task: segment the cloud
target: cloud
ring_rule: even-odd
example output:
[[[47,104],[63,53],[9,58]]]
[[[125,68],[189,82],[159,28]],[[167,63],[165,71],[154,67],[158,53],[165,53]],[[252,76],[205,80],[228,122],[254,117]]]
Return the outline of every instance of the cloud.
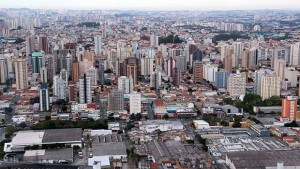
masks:
[[[19,8],[23,7],[30,8],[55,9],[136,9],[145,10],[149,9],[162,10],[185,10],[189,9],[196,10],[226,9],[287,9],[300,8],[300,0],[12,0],[0,0],[0,7],[5,8]]]

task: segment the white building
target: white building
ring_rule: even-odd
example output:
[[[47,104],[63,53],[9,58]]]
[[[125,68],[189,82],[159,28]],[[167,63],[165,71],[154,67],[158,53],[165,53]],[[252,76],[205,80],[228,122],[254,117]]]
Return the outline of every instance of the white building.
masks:
[[[212,83],[215,82],[215,75],[218,70],[218,66],[213,64],[204,64],[203,67],[203,79],[204,79]]]
[[[123,90],[125,94],[132,93],[133,91],[133,83],[130,83],[130,78],[129,78],[125,76],[122,76],[118,78],[118,89]]]
[[[205,122],[207,121],[201,120],[193,120],[193,124],[196,129],[209,129],[210,127],[209,123]]]
[[[264,101],[264,99],[267,99],[273,96],[280,96],[280,88],[281,86],[280,81],[280,77],[275,75],[265,75],[261,77],[261,86],[260,95]]]
[[[53,78],[53,90],[55,97],[56,95],[58,99],[63,99],[65,100],[67,95],[66,90],[67,85],[65,80],[62,79],[61,76],[57,75],[56,74]]]
[[[155,35],[151,35],[150,38],[150,45],[153,46],[158,46],[159,44],[159,37]]]
[[[102,44],[101,37],[100,35],[96,35],[94,38],[95,48],[95,54],[97,55],[101,54],[102,50],[101,52],[101,49]]]
[[[26,122],[27,117],[25,116],[27,115],[14,115],[12,118],[13,123],[20,124]]]
[[[140,121],[139,124],[139,129],[146,132],[150,133],[158,130],[162,131],[179,130],[183,130],[184,128],[183,124],[179,121],[175,121],[157,120],[148,120],[146,121]]]
[[[94,67],[89,67],[87,70],[87,74],[86,74],[89,78],[90,76],[91,82],[91,86],[97,86],[97,82],[98,78],[97,69]]]
[[[298,42],[294,44],[291,44],[290,53],[290,65],[295,66],[300,65],[300,42]]]
[[[6,58],[2,58],[1,56],[0,61],[0,83],[6,83],[6,81],[8,77],[8,71],[7,62]]]
[[[130,95],[130,114],[134,114],[141,113],[141,94],[139,93],[133,93],[131,94]]]
[[[149,76],[153,71],[154,73],[155,66],[154,61],[156,60],[152,58],[142,58],[140,59],[141,63],[141,75],[145,76]]]
[[[299,73],[294,67],[286,67],[284,73],[285,71],[285,75],[284,78],[288,80],[291,84],[291,87],[296,87],[298,82],[297,79],[297,77]]]
[[[245,75],[239,73],[237,74],[231,74],[228,79],[228,90],[230,97],[236,98],[241,96],[244,95],[245,95],[246,89],[245,90],[246,86],[246,79]]]

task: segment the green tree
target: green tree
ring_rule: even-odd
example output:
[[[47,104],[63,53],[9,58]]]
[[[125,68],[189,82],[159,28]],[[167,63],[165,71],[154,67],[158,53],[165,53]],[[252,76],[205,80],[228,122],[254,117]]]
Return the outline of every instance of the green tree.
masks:
[[[233,98],[225,98],[224,101],[225,104],[233,105],[234,103],[235,102],[231,99]]]
[[[7,139],[12,138],[10,137],[14,134],[13,133],[17,131],[15,127],[11,125],[10,125],[6,127],[5,132],[6,132],[5,137]]]
[[[167,119],[165,120],[169,119],[169,115],[168,114],[164,114],[163,119]]]

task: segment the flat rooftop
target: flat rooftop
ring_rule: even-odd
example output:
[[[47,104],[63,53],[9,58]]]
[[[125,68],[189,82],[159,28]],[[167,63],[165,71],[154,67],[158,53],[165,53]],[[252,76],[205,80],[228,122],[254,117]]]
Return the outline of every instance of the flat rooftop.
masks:
[[[298,166],[297,169],[300,165],[300,159],[299,161],[300,154],[300,150],[292,150],[288,151],[262,151],[242,152],[231,152],[227,154],[227,156],[234,165],[235,165],[236,169],[243,169],[247,168],[256,169],[260,169],[268,167],[273,167],[277,166],[277,163],[283,163],[285,167],[286,166],[294,166],[294,167]]]
[[[93,156],[105,156],[122,155],[127,155],[126,150],[126,146],[124,142],[113,142],[111,143],[103,143],[93,144],[92,147]]]

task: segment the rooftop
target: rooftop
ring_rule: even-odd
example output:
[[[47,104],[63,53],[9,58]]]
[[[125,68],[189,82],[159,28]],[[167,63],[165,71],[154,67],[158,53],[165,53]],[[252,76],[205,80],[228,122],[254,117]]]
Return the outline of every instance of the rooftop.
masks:
[[[300,154],[300,150],[293,150],[289,151],[266,151],[238,152],[232,152],[227,154],[227,156],[234,165],[235,165],[236,169],[242,169],[247,168],[256,169],[260,169],[273,166],[271,167],[277,166],[277,162],[278,164],[279,162],[284,164],[284,166],[300,166],[300,162],[299,160]]]

